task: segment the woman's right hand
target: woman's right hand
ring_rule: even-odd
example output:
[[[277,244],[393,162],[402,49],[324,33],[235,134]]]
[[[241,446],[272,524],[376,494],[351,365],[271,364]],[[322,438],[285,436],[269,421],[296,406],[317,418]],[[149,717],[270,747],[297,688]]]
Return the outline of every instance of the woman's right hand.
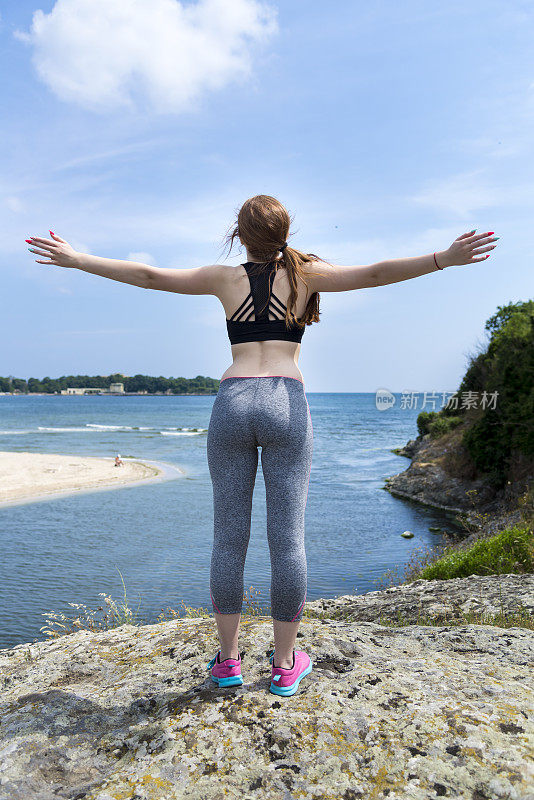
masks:
[[[462,265],[479,262],[487,259],[489,255],[488,251],[495,249],[496,245],[490,243],[496,241],[499,237],[492,238],[494,232],[485,233],[476,235],[472,232],[468,232],[463,234],[457,238],[447,250],[441,253],[441,262],[438,256],[438,261],[441,266],[447,266]]]

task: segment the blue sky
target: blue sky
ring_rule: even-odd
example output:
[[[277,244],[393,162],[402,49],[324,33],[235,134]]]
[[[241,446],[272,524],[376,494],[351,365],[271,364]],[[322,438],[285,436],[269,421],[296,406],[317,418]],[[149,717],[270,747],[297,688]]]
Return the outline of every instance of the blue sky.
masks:
[[[64,0],[44,2],[5,0],[0,5],[0,78],[2,105],[0,191],[0,266],[3,288],[0,374],[27,377],[113,373],[220,377],[232,360],[222,308],[217,298],[150,292],[84,273],[36,264],[24,240],[54,230],[79,250],[112,258],[139,260],[162,267],[187,268],[222,261],[222,240],[241,202],[258,193],[276,195],[294,216],[292,243],[338,264],[363,264],[445,250],[458,235],[473,228],[501,235],[499,246],[485,263],[456,267],[385,287],[321,295],[321,322],[306,329],[299,363],[308,391],[454,391],[464,373],[468,355],[485,341],[484,322],[498,306],[532,296],[532,223],[534,200],[534,6],[529,2],[325,2],[312,0],[261,4],[247,0],[149,0]],[[246,255],[235,250],[225,263],[239,264]]]

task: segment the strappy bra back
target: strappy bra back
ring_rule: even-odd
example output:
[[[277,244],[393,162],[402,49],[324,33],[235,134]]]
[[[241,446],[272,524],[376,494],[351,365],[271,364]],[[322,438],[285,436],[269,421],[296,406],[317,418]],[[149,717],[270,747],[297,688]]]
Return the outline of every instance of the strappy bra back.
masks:
[[[242,265],[245,269],[249,278],[250,288],[250,293],[232,315],[230,319],[226,319],[228,336],[232,345],[240,343],[254,341],[277,340],[291,341],[300,343],[305,329],[293,323],[288,327],[285,320],[286,307],[275,294],[272,290],[274,278],[277,268],[276,264],[270,269],[264,269],[258,273],[258,265],[254,262],[248,262]],[[269,319],[270,314],[276,316],[274,320]]]

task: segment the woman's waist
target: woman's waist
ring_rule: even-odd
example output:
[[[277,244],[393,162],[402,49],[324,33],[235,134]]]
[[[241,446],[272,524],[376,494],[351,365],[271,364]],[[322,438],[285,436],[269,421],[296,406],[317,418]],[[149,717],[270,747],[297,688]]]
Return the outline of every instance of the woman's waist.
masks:
[[[258,361],[253,359],[237,358],[229,368],[225,371],[221,377],[221,381],[229,377],[287,377],[294,378],[304,383],[304,378],[300,370],[293,359],[272,361]]]

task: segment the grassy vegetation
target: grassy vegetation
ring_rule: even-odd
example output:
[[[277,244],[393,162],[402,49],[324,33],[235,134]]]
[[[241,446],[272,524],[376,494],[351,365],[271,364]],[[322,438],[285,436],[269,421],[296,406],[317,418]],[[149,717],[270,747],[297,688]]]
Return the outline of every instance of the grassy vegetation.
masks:
[[[491,537],[477,541],[469,547],[460,548],[455,544],[436,545],[428,548],[415,548],[403,569],[403,575],[399,575],[399,567],[385,571],[379,581],[379,589],[408,584],[418,579],[435,580],[445,580],[473,575],[530,574],[534,573],[534,538],[532,525],[525,521],[513,527]]]
[[[117,602],[110,596],[104,593],[98,593],[103,599],[104,604],[93,610],[84,604],[68,602],[69,606],[76,609],[74,616],[67,616],[61,612],[45,611],[46,625],[39,629],[51,640],[81,630],[97,632],[113,629],[126,624],[136,626],[148,624],[139,617],[139,604],[135,611],[130,608],[123,577],[119,570],[124,591],[124,596],[122,602]],[[178,618],[213,618],[211,609],[189,607],[182,599],[177,610],[171,608],[163,609],[155,622],[163,622]],[[245,591],[243,617],[259,617],[265,614],[258,604],[258,598],[261,593],[252,586],[249,591]]]
[[[526,527],[518,525],[510,529],[487,539],[477,541],[468,549],[459,551],[454,548],[447,548],[436,562],[424,568],[419,577],[430,580],[443,580],[474,575],[496,575],[512,573],[520,574],[534,572],[534,538]]]

